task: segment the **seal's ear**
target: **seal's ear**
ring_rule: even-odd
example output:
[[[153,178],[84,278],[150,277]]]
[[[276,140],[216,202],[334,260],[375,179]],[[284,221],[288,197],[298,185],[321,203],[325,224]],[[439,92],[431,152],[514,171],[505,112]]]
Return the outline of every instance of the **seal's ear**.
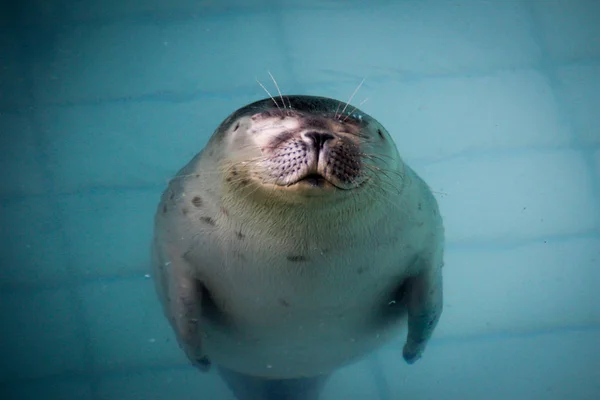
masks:
[[[443,306],[442,267],[443,263],[441,253],[439,256],[429,260],[425,259],[419,274],[409,279],[407,283],[407,290],[408,296],[407,300],[408,312],[408,331],[407,340],[403,349],[403,357],[408,364],[412,364],[420,358],[439,320]]]
[[[190,268],[186,261],[178,250],[166,245],[160,248],[155,243],[153,250],[155,281],[158,287],[158,291],[161,296],[165,314],[174,330],[179,344],[193,364],[202,371],[208,371],[210,367],[210,361],[204,355],[202,349],[200,324],[202,315],[202,298],[203,288],[201,283],[189,275]]]

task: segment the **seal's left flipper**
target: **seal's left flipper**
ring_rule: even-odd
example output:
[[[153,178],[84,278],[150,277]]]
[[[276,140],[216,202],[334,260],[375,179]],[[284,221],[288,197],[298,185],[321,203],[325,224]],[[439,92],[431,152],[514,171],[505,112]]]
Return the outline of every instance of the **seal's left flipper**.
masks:
[[[421,272],[417,275],[408,279],[407,286],[408,328],[407,340],[403,350],[403,357],[407,363],[411,364],[417,361],[421,356],[436,326],[441,314],[443,306],[442,271],[442,261],[441,256],[432,260],[424,261],[427,265],[422,265]]]

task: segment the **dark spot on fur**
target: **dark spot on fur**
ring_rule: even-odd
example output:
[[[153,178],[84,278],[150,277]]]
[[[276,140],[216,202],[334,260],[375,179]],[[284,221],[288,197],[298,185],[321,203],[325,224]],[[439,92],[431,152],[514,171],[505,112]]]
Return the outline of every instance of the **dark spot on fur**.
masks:
[[[173,200],[174,198],[174,193],[171,191],[169,195],[169,200]]]
[[[307,261],[307,257],[300,255],[288,255],[286,259],[292,262],[305,262]]]
[[[361,275],[368,270],[367,269],[366,267],[359,267],[357,271],[358,275]]]
[[[385,139],[385,137],[381,129],[379,129],[378,127],[377,132],[381,139]]]
[[[226,179],[227,182],[231,182],[232,180],[232,178],[228,176]]]
[[[236,231],[236,237],[240,240],[244,239],[245,235],[240,231]]]
[[[239,121],[235,126],[233,130],[234,132],[238,130],[240,125]]]
[[[248,185],[250,183],[248,179],[241,179],[240,182],[241,185],[244,186]]]
[[[288,307],[290,306],[288,302],[284,299],[283,298],[279,298],[279,302],[282,306],[287,308]]]
[[[231,175],[233,176],[237,176],[238,174],[237,170],[234,168],[233,170],[232,168]]]
[[[422,210],[422,205],[420,201],[418,204],[418,210]]]
[[[167,205],[165,204],[163,204],[163,206],[162,210],[163,214],[166,214],[167,212]]]
[[[214,151],[212,150],[209,151],[209,156],[213,157],[212,156],[214,155]]]
[[[187,215],[189,211],[187,207],[182,207],[182,211],[181,209],[183,215]]]
[[[216,224],[213,218],[209,217],[202,217],[199,219],[203,222],[212,226],[215,226]]]
[[[191,201],[193,205],[197,208],[201,208],[203,204],[203,203],[202,199],[198,196],[194,196],[196,197],[193,197],[192,201]]]

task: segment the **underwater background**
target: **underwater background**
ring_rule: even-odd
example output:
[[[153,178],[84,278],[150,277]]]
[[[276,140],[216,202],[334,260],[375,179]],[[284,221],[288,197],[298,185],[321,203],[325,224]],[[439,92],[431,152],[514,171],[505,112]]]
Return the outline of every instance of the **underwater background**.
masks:
[[[422,360],[409,367],[401,358],[403,336],[369,358],[336,372],[323,393],[323,400],[479,399],[600,399],[600,0],[427,0],[383,1],[251,0],[203,1],[181,0],[26,0],[0,5],[0,354],[0,399],[97,400],[234,400],[216,373],[201,374],[188,364],[162,314],[149,274],[149,248],[155,208],[169,178],[201,149],[219,123],[235,109],[266,96],[257,79],[275,94],[269,70],[284,93],[320,95],[347,101],[362,78],[366,80],[351,102],[378,119],[391,133],[404,160],[429,183],[439,201],[447,232],[444,314]]]

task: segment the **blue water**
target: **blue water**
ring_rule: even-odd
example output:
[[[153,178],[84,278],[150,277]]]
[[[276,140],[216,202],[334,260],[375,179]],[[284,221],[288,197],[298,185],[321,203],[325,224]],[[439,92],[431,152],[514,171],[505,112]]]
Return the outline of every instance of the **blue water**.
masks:
[[[438,199],[447,230],[444,314],[423,359],[411,367],[402,362],[402,337],[373,356],[337,372],[324,391],[322,400],[481,399],[597,399],[600,392],[600,97],[600,0],[278,1],[274,0],[178,1],[27,0],[0,10],[0,399],[169,400],[233,399],[216,374],[201,374],[188,365],[162,315],[148,274],[148,251],[154,209],[167,180],[203,146],[216,126],[234,109],[265,96],[256,79],[275,92],[267,71],[271,71],[284,93],[321,95],[347,100],[363,78],[367,79],[351,102],[376,118],[390,130],[405,161],[429,182]]]

